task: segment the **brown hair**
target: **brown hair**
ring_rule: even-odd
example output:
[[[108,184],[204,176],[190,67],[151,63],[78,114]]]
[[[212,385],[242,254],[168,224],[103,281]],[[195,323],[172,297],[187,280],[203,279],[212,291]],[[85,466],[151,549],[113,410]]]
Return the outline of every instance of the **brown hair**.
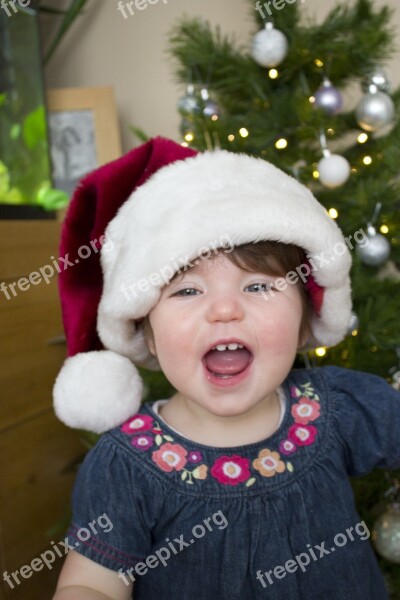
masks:
[[[288,272],[293,271],[298,267],[307,261],[304,250],[295,245],[272,241],[261,241],[254,243],[249,243],[237,246],[230,252],[226,252],[226,257],[236,266],[248,272],[256,272],[285,277]],[[305,339],[310,332],[311,328],[311,320],[313,312],[312,303],[303,283],[295,283],[299,290],[303,311],[299,335],[299,339]],[[146,336],[153,336],[148,314],[145,316],[142,323],[144,332]],[[170,283],[181,274],[179,272],[171,279]],[[219,253],[223,252],[222,248]]]

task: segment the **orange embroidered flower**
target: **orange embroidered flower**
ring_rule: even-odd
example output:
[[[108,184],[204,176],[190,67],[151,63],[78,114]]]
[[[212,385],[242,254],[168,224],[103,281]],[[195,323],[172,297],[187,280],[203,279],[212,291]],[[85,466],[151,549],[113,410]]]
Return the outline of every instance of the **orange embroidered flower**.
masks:
[[[253,461],[253,466],[262,476],[267,477],[271,477],[278,473],[284,472],[286,467],[280,456],[278,452],[272,452],[268,449],[264,449],[259,452],[258,458]]]
[[[187,450],[178,444],[172,444],[168,442],[163,444],[158,450],[153,452],[152,457],[153,460],[163,471],[170,472],[174,470],[179,471],[184,467],[187,461]]]
[[[192,472],[193,478],[203,480],[207,478],[208,470],[208,466],[204,464],[197,466],[197,468]]]

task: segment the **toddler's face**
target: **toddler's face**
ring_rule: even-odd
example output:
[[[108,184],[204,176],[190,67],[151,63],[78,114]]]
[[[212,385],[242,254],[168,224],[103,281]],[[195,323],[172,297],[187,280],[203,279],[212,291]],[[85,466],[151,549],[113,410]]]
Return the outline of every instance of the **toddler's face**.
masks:
[[[218,416],[230,416],[242,414],[253,407],[274,391],[282,383],[292,366],[299,344],[299,334],[302,317],[302,306],[300,294],[296,285],[288,285],[285,290],[266,294],[277,277],[258,273],[251,273],[236,266],[224,254],[218,254],[215,258],[201,261],[197,266],[183,273],[163,289],[158,303],[150,313],[149,317],[154,337],[146,337],[150,351],[155,354],[166,377],[185,398],[200,405],[206,410]],[[224,350],[227,344],[232,346]]]

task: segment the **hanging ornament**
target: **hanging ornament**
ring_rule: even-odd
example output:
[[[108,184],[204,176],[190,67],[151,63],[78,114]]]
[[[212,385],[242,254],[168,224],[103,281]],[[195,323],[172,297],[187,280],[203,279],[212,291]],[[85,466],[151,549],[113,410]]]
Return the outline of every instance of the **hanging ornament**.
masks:
[[[360,324],[358,315],[354,312],[352,312],[350,318],[348,325],[347,331],[347,335],[351,335],[355,334],[356,331],[358,331]]]
[[[395,114],[395,109],[393,101],[389,95],[384,92],[379,90],[375,84],[371,84],[368,89],[368,93],[363,97],[356,109],[356,119],[361,128],[367,131],[374,132],[383,128],[391,123]]]
[[[274,67],[280,64],[286,56],[288,51],[288,42],[286,37],[280,30],[276,30],[272,22],[268,22],[263,30],[259,31],[253,38],[251,54],[253,58],[260,66],[267,67]]]
[[[389,80],[387,74],[384,69],[378,67],[366,77],[362,83],[362,88],[364,92],[368,92],[371,85],[375,85],[378,90],[383,92],[390,93],[391,85]]]
[[[385,497],[391,500],[386,510],[377,520],[374,525],[372,533],[372,538],[375,548],[383,557],[392,562],[400,564],[400,484],[396,478],[389,490],[385,493]],[[387,472],[385,477],[390,478]]]
[[[367,235],[368,243],[362,247],[359,244],[356,251],[361,260],[365,265],[377,267],[383,265],[388,259],[390,255],[391,249],[389,241],[383,235],[376,232],[376,228],[374,226],[377,220],[382,207],[382,203],[378,202],[372,219],[367,226]]]
[[[200,109],[199,101],[195,94],[195,88],[193,84],[188,84],[185,95],[179,99],[178,104],[178,108],[181,113],[188,115],[192,115],[198,113]]]
[[[314,107],[323,109],[327,114],[333,115],[339,112],[343,105],[343,99],[341,94],[339,90],[335,87],[333,85],[329,79],[325,77],[322,85],[315,94],[315,100]]]
[[[343,156],[331,153],[327,147],[326,136],[324,132],[320,130],[319,138],[324,159],[323,157],[318,164],[319,180],[325,187],[332,188],[340,187],[342,185],[348,180],[351,172],[351,168],[349,163]]]
[[[202,88],[201,91],[202,107],[202,111],[205,116],[210,118],[214,121],[219,119],[220,114],[220,109],[218,105],[210,99],[208,89],[206,88]]]

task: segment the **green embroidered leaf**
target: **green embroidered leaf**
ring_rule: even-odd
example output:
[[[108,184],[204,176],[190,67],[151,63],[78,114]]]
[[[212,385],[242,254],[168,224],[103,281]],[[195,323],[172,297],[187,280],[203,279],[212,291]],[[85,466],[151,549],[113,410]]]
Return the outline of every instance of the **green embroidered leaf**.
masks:
[[[163,441],[162,436],[160,435],[156,435],[155,440],[155,441],[157,445],[161,445]]]
[[[163,438],[168,441],[171,442],[175,441],[174,440],[174,438],[168,435],[164,435]]]
[[[193,481],[189,479],[185,482],[188,484],[193,484]]]
[[[288,462],[286,466],[287,466],[287,470],[290,472],[294,472],[294,468],[292,464],[293,463]]]
[[[186,470],[185,470],[184,470],[181,475],[181,478],[184,482],[187,477],[188,473]]]
[[[252,477],[254,478],[251,478],[247,481],[245,485],[247,486],[245,487],[251,487],[255,482],[256,484],[256,478]]]

